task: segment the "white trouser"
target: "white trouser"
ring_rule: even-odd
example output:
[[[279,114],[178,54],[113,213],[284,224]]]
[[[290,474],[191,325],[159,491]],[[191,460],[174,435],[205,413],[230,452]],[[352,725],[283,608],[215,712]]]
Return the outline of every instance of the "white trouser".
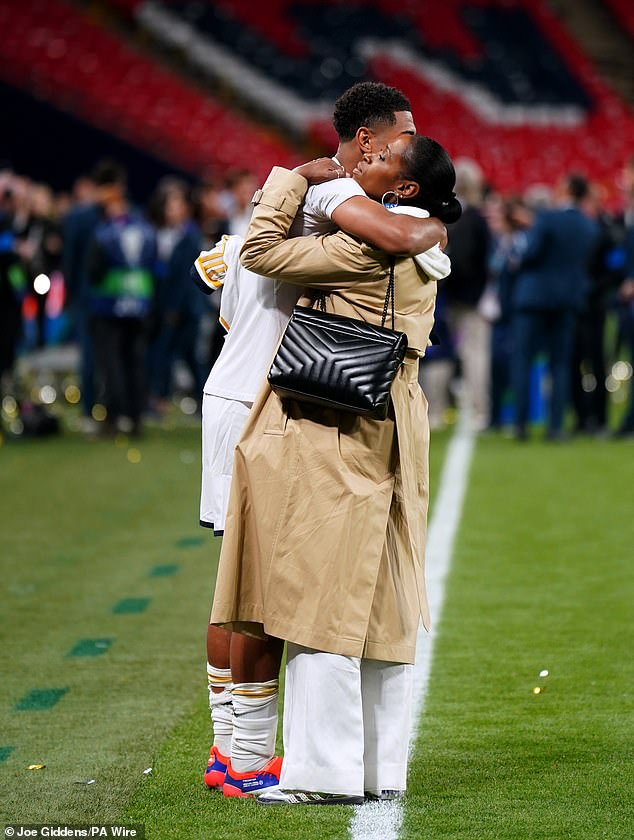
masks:
[[[280,784],[283,789],[362,795],[364,791],[405,790],[406,782],[412,691],[412,666],[367,660],[322,652],[288,643],[284,711],[284,759]]]

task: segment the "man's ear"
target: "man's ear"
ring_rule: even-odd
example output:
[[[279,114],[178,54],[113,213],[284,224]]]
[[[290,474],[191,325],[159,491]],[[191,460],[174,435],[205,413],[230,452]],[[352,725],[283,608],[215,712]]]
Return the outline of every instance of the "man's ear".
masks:
[[[374,134],[371,130],[364,126],[362,126],[357,129],[355,136],[358,146],[362,154],[366,153],[370,153],[374,150],[372,149]]]
[[[411,199],[418,195],[420,191],[419,183],[412,181],[403,181],[396,186],[395,191],[401,197],[405,199]]]

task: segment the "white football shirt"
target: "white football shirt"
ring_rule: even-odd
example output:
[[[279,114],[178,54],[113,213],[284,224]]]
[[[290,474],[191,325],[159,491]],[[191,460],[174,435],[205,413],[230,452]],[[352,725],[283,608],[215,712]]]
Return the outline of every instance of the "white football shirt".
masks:
[[[265,378],[293,308],[304,290],[299,287],[262,277],[243,267],[239,260],[239,253],[244,241],[241,236],[224,236],[211,251],[203,252],[195,263],[199,276],[211,288],[223,288],[219,317],[222,325],[227,331],[222,350],[209,375],[204,387],[204,393],[252,403]],[[332,180],[310,188],[292,226],[290,235],[316,235],[336,229],[330,217],[335,209],[353,195],[365,195],[360,186],[350,178]]]

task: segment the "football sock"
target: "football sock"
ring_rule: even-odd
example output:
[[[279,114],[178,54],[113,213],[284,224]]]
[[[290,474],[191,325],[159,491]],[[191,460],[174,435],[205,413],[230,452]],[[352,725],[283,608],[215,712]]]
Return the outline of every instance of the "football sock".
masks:
[[[278,698],[279,680],[275,679],[264,682],[234,684],[232,691],[234,715],[233,726],[233,737],[231,747],[231,766],[236,772],[243,773],[259,770],[274,756],[278,716]]]
[[[213,727],[214,739],[213,743],[224,756],[229,756],[231,752],[234,714],[231,690],[233,686],[230,669],[222,669],[214,667],[208,663],[207,668],[209,703]]]

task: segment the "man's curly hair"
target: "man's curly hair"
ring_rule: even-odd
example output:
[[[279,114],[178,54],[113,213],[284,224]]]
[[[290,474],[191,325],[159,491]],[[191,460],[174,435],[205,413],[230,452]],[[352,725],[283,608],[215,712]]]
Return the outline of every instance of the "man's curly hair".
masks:
[[[396,121],[395,112],[402,111],[411,111],[411,105],[407,98],[398,90],[382,83],[370,82],[361,82],[351,87],[338,98],[335,104],[333,116],[333,124],[340,141],[345,142],[353,139],[359,127],[364,126],[373,129],[380,127],[394,125]]]

